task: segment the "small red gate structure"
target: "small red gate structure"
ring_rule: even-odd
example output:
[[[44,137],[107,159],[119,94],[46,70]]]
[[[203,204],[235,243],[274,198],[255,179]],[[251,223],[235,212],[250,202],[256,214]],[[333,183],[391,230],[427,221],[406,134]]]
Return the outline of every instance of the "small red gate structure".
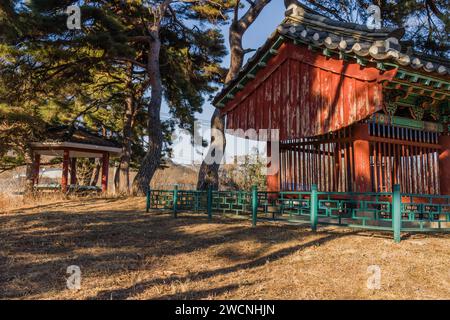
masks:
[[[61,185],[61,192],[68,192],[68,185],[77,185],[76,163],[78,158],[102,158],[102,174],[101,178],[102,192],[107,192],[108,183],[109,161],[110,157],[120,155],[121,149],[117,143],[99,136],[83,128],[71,128],[67,126],[52,128],[47,131],[47,140],[40,142],[29,143],[33,153],[33,186],[38,184],[40,163],[42,155],[63,157],[63,163]],[[70,171],[70,183],[69,180],[69,169]]]
[[[373,31],[362,25],[337,22],[319,15],[300,5],[294,5],[287,10],[285,20],[243,68],[237,77],[216,96],[214,103],[226,118],[227,129],[279,129],[280,155],[279,170],[267,178],[268,191],[310,191],[312,185],[317,185],[320,192],[393,192],[393,185],[400,185],[402,193],[430,195],[450,195],[450,143],[449,128],[450,64],[448,59],[414,53],[411,48],[401,41],[402,31],[385,28]],[[268,140],[268,154],[272,143]]]

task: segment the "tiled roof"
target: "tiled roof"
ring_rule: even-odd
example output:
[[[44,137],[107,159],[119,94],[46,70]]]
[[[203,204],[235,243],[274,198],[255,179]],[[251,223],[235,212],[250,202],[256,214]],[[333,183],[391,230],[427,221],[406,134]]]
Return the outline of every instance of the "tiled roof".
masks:
[[[390,60],[402,66],[410,66],[415,69],[422,69],[427,72],[435,72],[441,76],[450,74],[450,61],[437,57],[426,56],[414,53],[410,50],[402,48],[399,38],[403,37],[403,30],[386,28],[380,29],[375,31],[371,30],[366,26],[352,23],[343,23],[304,12],[300,7],[293,7],[286,12],[288,19],[278,27],[278,32],[282,35],[295,39],[303,40],[327,49],[344,51],[346,53],[354,53],[358,56],[372,58],[376,60]]]
[[[400,40],[404,33],[404,29],[384,28],[372,30],[365,25],[336,21],[317,14],[302,5],[293,4],[286,11],[286,18],[260,49],[247,62],[235,79],[228,83],[216,97],[212,103],[217,106],[223,98],[258,62],[280,36],[305,44],[342,54],[353,55],[363,60],[378,62],[389,62],[404,67],[409,67],[419,72],[426,73],[439,78],[450,79],[450,61],[444,58],[414,53],[411,48],[406,46]]]
[[[46,133],[47,138],[45,142],[67,142],[78,143],[108,147],[120,148],[120,144],[114,141],[105,138],[93,132],[81,127],[59,126],[57,127],[53,127],[48,129]]]

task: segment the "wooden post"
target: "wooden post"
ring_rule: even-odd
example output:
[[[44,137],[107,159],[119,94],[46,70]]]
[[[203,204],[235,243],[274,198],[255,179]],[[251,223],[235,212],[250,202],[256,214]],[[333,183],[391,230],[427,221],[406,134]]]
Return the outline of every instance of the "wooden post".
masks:
[[[445,195],[450,195],[450,135],[441,135],[439,139],[439,143],[441,147],[439,154],[439,170],[440,190],[440,194]]]
[[[177,218],[177,214],[178,194],[178,185],[176,185],[174,186],[173,195],[173,217],[176,218]]]
[[[146,200],[146,212],[148,213],[150,209],[151,205],[151,191],[150,187],[147,191]]]
[[[33,187],[39,183],[39,179],[40,163],[40,158],[41,158],[40,154],[36,154],[35,152],[33,162]]]
[[[258,186],[254,185],[252,187],[252,194],[251,192],[252,200],[252,226],[255,227],[257,222],[257,218],[258,202],[258,194],[257,187]]]
[[[270,163],[267,163],[267,167],[268,173],[266,178],[267,188],[268,192],[280,192],[280,178],[279,174],[280,174],[279,154],[272,157],[272,141],[268,140],[267,143],[267,159],[270,159]],[[277,194],[269,194],[268,196],[270,199],[277,198]],[[277,140],[275,143],[279,143]]]
[[[370,162],[370,146],[368,141],[369,137],[368,124],[358,124],[353,129],[353,135],[354,139],[353,143],[354,153],[355,179],[355,187],[354,191],[363,193],[366,192],[371,192],[372,190]]]
[[[109,165],[109,154],[108,152],[104,152],[103,154],[102,161],[102,181],[101,179],[102,185],[102,192],[105,193],[107,192],[108,184]]]
[[[211,187],[209,187],[207,191],[207,208],[208,220],[211,221],[212,219],[212,192],[213,192]]]
[[[310,208],[310,222],[312,231],[315,232],[317,231],[318,217],[318,195],[317,193],[318,189],[316,184],[312,184],[311,187]]]
[[[63,155],[63,165],[62,174],[61,189],[63,193],[66,193],[67,191],[68,180],[69,164],[69,150],[65,149],[64,148]]]
[[[77,168],[77,158],[72,158],[70,162],[70,184],[72,185],[76,185],[77,183],[77,172],[76,174]]]
[[[392,203],[392,225],[394,236],[394,241],[398,244],[401,240],[401,216],[402,218],[401,209],[401,202],[400,185],[397,184],[393,186]]]

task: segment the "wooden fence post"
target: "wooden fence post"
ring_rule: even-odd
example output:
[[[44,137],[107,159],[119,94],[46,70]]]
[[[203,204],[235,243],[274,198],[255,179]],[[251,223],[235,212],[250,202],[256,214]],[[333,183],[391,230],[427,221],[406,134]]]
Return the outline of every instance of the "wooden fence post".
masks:
[[[394,241],[398,244],[401,240],[401,220],[402,216],[401,211],[401,202],[400,185],[397,184],[393,186],[392,205],[392,225],[394,236]]]
[[[311,228],[313,232],[316,232],[317,228],[318,218],[318,202],[317,185],[313,184],[311,187],[310,207],[310,218]]]
[[[151,203],[151,192],[150,187],[147,191],[146,207],[146,212],[148,213],[150,209]]]
[[[212,219],[212,189],[213,188],[209,187],[207,193],[207,208],[208,220],[211,221]]]
[[[177,218],[177,210],[178,194],[178,185],[176,185],[174,186],[173,195],[173,214],[174,218]]]
[[[255,227],[257,222],[257,216],[258,202],[257,187],[255,184],[252,188],[252,226]]]

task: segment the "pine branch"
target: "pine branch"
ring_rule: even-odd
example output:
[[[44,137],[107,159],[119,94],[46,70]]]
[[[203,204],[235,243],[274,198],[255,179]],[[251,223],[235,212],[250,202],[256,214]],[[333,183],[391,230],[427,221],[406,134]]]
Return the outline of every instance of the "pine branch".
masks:
[[[259,15],[266,5],[272,1],[270,0],[255,0],[255,4],[249,8],[245,14],[240,18],[238,23],[241,30],[244,31],[252,24]]]
[[[427,8],[431,9],[431,10],[443,23],[447,24],[449,23],[449,19],[441,12],[435,3],[434,0],[426,0],[426,4]]]

